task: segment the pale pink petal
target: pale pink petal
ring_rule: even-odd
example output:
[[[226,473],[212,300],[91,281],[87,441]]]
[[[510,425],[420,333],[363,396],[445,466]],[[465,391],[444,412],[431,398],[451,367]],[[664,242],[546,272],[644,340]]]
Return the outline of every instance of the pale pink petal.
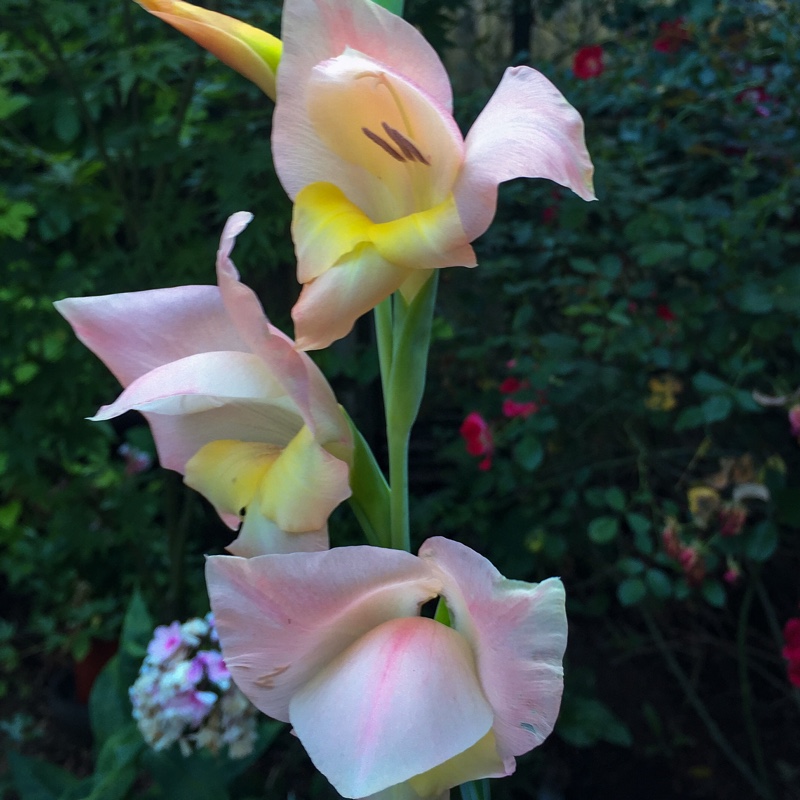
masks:
[[[205,411],[188,414],[164,414],[144,412],[145,417],[150,425],[157,448],[160,462],[164,467],[183,473],[186,462],[196,454],[200,448],[212,441],[230,439],[255,442],[265,442],[282,446],[288,443],[302,426],[302,420],[293,407],[283,407],[258,401],[226,400],[223,404]],[[229,527],[234,528],[238,525],[238,519],[224,514],[223,519]]]
[[[482,692],[476,676],[472,654],[466,639],[452,629],[423,616],[388,621],[370,631],[326,666],[294,694],[289,707],[290,721],[316,767],[321,771],[344,798],[358,798],[385,789],[439,765],[474,745],[492,728],[493,712]]]
[[[302,427],[302,420],[281,386],[256,355],[239,352],[210,352],[190,356],[156,368],[131,383],[114,403],[102,407],[92,419],[99,420],[110,419],[131,410],[143,412],[151,424],[161,463],[167,468],[183,471],[186,461],[204,444],[219,438],[270,443],[284,447]]]
[[[474,240],[487,229],[494,215],[499,183],[518,177],[546,178],[570,189],[587,201],[595,198],[592,185],[593,167],[585,145],[583,122],[580,115],[547,78],[529,67],[514,67],[507,69],[496,91],[472,127],[466,139],[466,157],[462,173],[454,190],[463,225],[469,240]]]
[[[482,687],[494,710],[494,730],[499,755],[513,766],[513,756],[520,755],[539,745],[552,731],[559,710],[563,685],[562,661],[567,639],[567,623],[564,605],[564,590],[560,580],[553,578],[534,584],[505,579],[485,558],[459,543],[435,536],[420,547],[420,557],[439,570],[445,585],[443,593],[455,628],[472,643]]]
[[[236,238],[252,220],[250,212],[237,212],[228,219],[223,231],[217,256],[217,276],[223,303],[241,338],[253,352],[259,356],[268,370],[292,400],[306,424],[321,444],[337,441],[347,448],[352,446],[352,435],[348,424],[325,377],[308,356],[295,350],[294,342],[268,321],[258,298],[250,288],[240,282],[238,272],[230,257]]]
[[[277,80],[279,101],[274,113],[272,143],[276,170],[285,189],[292,199],[303,186],[318,181],[329,181],[344,188],[352,183],[353,171],[329,150],[319,137],[308,117],[308,99],[306,94],[312,69],[323,61],[340,56],[349,48],[379,62],[417,86],[448,112],[452,106],[452,93],[447,75],[436,53],[419,32],[405,21],[368,0],[288,0],[284,4],[282,19],[282,38],[284,47]]]
[[[328,549],[329,543],[327,523],[321,530],[301,533],[288,533],[282,530],[273,522],[258,511],[258,499],[247,510],[238,537],[225,548],[235,556],[250,558],[261,555],[321,551]]]
[[[84,298],[68,298],[54,303],[56,308],[72,326],[79,340],[98,356],[124,386],[154,368],[185,357],[211,350],[244,351],[249,349],[227,315],[218,288],[211,286],[183,286],[171,288]]]
[[[323,552],[260,556],[248,559],[231,556],[213,556],[206,560],[206,581],[225,660],[237,685],[261,711],[281,721],[289,721],[289,703],[295,692],[354,642],[380,624],[393,618],[417,615],[420,604],[439,594],[440,582],[432,577],[429,567],[418,558],[401,551],[364,546],[337,548]]]
[[[304,286],[300,296],[292,311],[295,328],[297,347],[304,350],[321,349],[346,335],[352,328],[357,318],[373,308],[397,289],[409,275],[410,271],[389,263],[379,256],[372,246],[365,246],[355,251],[338,265]]]

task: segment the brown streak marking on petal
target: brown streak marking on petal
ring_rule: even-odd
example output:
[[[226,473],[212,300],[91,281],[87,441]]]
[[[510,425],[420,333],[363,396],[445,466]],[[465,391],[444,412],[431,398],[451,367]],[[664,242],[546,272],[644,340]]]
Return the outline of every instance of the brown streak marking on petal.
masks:
[[[421,163],[429,166],[430,162],[422,154],[414,144],[401,133],[384,122],[381,124],[387,134],[401,150],[408,160],[415,160]]]
[[[376,144],[396,160],[405,164],[406,158],[391,147],[391,145],[366,127],[362,127],[362,131],[367,138]]]
[[[288,670],[290,665],[281,666],[276,668],[267,674],[262,676],[254,681],[255,685],[261,688],[268,689],[274,688],[274,679]]]

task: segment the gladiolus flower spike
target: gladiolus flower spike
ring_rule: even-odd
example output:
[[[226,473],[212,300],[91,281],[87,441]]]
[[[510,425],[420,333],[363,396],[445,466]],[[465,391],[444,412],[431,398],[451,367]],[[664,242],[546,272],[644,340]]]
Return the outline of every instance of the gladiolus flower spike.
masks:
[[[285,0],[282,28],[283,50],[279,71],[272,141],[276,172],[294,203],[293,230],[302,293],[293,311],[298,348],[319,349],[347,334],[356,319],[399,288],[409,301],[426,279],[426,270],[450,266],[476,266],[472,242],[487,229],[494,215],[499,183],[518,177],[549,178],[588,200],[593,199],[591,160],[585,148],[582,117],[544,76],[529,67],[508,68],[497,90],[464,139],[452,116],[452,95],[448,77],[436,53],[415,28],[369,0]]]
[[[240,556],[327,548],[327,517],[350,493],[348,477],[353,445],[352,432],[324,376],[306,354],[296,350],[292,341],[267,321],[256,295],[241,283],[230,255],[236,238],[252,217],[241,211],[229,218],[222,235],[217,261],[218,286],[187,286],[97,297],[65,299],[55,304],[82,342],[107,365],[125,389],[115,402],[100,409],[93,419],[107,420],[134,409],[143,413],[150,424],[162,466],[184,473],[186,483],[208,498],[229,527],[236,528],[245,516],[238,540],[229,549]]]
[[[437,537],[424,543],[417,557],[403,551],[370,547],[342,547],[324,552],[242,558],[215,555],[207,560],[207,584],[225,662],[236,684],[263,713],[290,723],[314,763],[344,798],[365,798],[392,787],[409,788],[420,797],[439,797],[452,787],[470,780],[512,773],[516,757],[539,745],[551,733],[559,708],[563,682],[562,660],[567,633],[563,585],[554,577],[536,585],[505,579],[486,559],[460,543]],[[451,625],[418,615],[422,604],[438,596],[446,603]]]

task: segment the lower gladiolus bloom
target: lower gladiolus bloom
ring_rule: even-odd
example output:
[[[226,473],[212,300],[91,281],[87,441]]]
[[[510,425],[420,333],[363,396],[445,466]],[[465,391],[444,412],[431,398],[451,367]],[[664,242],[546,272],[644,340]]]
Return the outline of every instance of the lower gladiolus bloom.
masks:
[[[403,784],[400,795],[434,797],[465,781],[513,773],[516,757],[539,745],[553,729],[562,696],[562,661],[567,635],[563,585],[554,577],[536,585],[505,579],[486,559],[461,544],[438,537],[427,540],[416,557],[405,552],[371,547],[345,547],[323,552],[244,558],[217,556],[207,559],[207,584],[225,662],[236,684],[263,713],[290,723],[315,764],[344,798],[363,798]],[[439,596],[447,611],[433,619],[420,616],[420,606]]]
[[[436,53],[413,26],[369,0],[285,0],[282,25],[283,52],[280,64],[272,142],[277,175],[295,204],[292,229],[303,291],[293,310],[298,347],[317,350],[348,333],[357,318],[399,288],[409,300],[429,276],[426,270],[450,266],[476,266],[471,242],[487,229],[494,215],[499,183],[518,177],[545,177],[569,188],[585,199],[593,199],[592,165],[585,147],[581,116],[543,75],[527,67],[510,68],[464,140],[452,116],[452,93],[447,75]]]
[[[353,447],[351,430],[325,378],[307,355],[296,351],[291,340],[268,322],[254,293],[242,283],[229,256],[236,238],[252,217],[243,211],[230,218],[223,232],[217,259],[218,286],[188,286],[97,297],[65,299],[55,305],[82,340],[109,368],[126,388],[115,402],[100,409],[93,420],[107,420],[134,409],[143,413],[151,426],[162,465],[185,475],[186,483],[208,497],[228,526],[234,528],[245,518],[239,538],[230,549],[240,555],[327,548],[327,517],[349,494],[349,464]]]

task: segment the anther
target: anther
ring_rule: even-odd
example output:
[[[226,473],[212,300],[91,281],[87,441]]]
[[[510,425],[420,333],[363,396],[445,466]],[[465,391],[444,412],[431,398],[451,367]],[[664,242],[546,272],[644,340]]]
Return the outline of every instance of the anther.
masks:
[[[386,141],[366,127],[362,127],[362,131],[366,137],[376,144],[393,158],[399,162],[403,163],[408,159],[399,153]]]
[[[414,160],[426,165],[430,165],[430,163],[413,143],[397,130],[390,126],[386,122],[382,122],[382,127],[387,134],[400,149],[404,156],[409,160]]]

